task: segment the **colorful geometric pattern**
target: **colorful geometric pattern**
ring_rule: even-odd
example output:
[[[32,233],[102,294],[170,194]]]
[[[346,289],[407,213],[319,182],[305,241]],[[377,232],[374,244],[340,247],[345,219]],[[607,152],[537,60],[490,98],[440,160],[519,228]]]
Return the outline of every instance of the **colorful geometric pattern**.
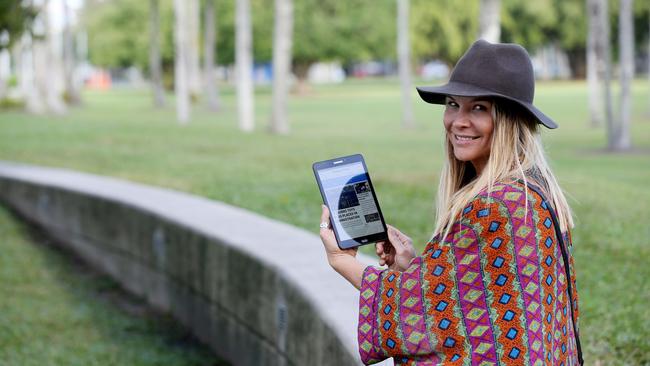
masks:
[[[363,363],[370,364],[393,356],[396,365],[577,365],[577,353],[571,311],[578,319],[578,305],[572,256],[569,260],[571,279],[566,278],[564,266],[547,203],[533,190],[526,190],[522,183],[497,184],[489,194],[482,192],[462,211],[443,243],[437,237],[429,242],[423,254],[415,258],[405,272],[368,267],[364,272],[360,294],[359,313],[359,349]],[[574,304],[569,304],[567,280],[572,281]],[[570,233],[565,233],[564,241],[571,251]]]

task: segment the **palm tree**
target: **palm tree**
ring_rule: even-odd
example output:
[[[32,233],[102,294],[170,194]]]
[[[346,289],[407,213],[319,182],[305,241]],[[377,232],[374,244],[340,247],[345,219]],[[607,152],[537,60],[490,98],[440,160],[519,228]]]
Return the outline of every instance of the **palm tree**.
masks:
[[[500,12],[501,4],[500,0],[480,0],[479,25],[479,38],[486,40],[492,43],[498,43],[500,40]]]
[[[218,92],[216,83],[215,66],[215,44],[216,40],[215,29],[215,13],[214,0],[206,0],[205,6],[204,21],[204,72],[206,99],[209,110],[214,111],[218,111],[220,107]]]
[[[629,130],[631,115],[631,85],[634,75],[634,29],[632,8],[633,6],[633,0],[620,0],[619,19],[619,42],[620,82],[621,86],[620,105],[620,113],[615,134],[611,137],[610,144],[610,148],[617,151],[628,150],[631,148],[631,140]]]
[[[175,22],[174,32],[175,36],[175,89],[177,118],[179,123],[184,124],[188,123],[190,118],[190,103],[189,86],[188,63],[187,18],[188,14],[187,3],[183,0],[174,0]]]
[[[236,0],[236,49],[237,89],[238,109],[239,127],[242,131],[251,132],[254,128],[253,104],[252,61],[252,32],[250,0]]]
[[[587,0],[588,24],[588,29],[586,53],[587,65],[587,76],[590,118],[590,124],[593,128],[603,125],[603,110],[602,106],[603,92],[601,80],[604,78],[604,69],[605,65],[603,57],[603,51],[601,42],[603,29],[600,21],[604,6],[606,6],[606,0]]]
[[[65,88],[69,103],[72,105],[77,105],[81,104],[81,98],[78,86],[75,78],[76,60],[74,48],[74,40],[71,28],[70,11],[68,0],[62,0],[64,23],[63,34],[63,61],[65,81]]]
[[[272,111],[270,129],[272,133],[281,134],[289,134],[289,126],[287,112],[287,102],[289,87],[289,82],[291,63],[292,43],[293,21],[293,5],[292,0],[275,0],[275,19],[273,53],[273,84]]]
[[[154,96],[154,105],[157,107],[162,107],[165,105],[164,90],[162,82],[162,72],[160,50],[160,27],[159,0],[150,0],[149,5],[150,3],[150,39],[149,60],[150,74],[153,94]]]
[[[412,92],[410,56],[409,25],[409,0],[397,0],[398,9],[397,16],[397,44],[398,64],[402,98],[402,126],[405,128],[413,128],[415,124],[413,116],[413,112],[411,96]]]

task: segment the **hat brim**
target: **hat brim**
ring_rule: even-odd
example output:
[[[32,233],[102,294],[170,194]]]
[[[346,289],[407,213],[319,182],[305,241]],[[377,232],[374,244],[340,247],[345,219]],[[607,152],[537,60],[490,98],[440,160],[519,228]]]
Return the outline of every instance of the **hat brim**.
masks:
[[[425,102],[433,104],[445,104],[445,100],[446,96],[483,97],[499,97],[516,103],[520,105],[530,112],[543,125],[550,129],[554,129],[558,127],[556,123],[533,105],[496,92],[469,84],[457,82],[449,82],[448,84],[436,87],[416,87],[420,96]]]

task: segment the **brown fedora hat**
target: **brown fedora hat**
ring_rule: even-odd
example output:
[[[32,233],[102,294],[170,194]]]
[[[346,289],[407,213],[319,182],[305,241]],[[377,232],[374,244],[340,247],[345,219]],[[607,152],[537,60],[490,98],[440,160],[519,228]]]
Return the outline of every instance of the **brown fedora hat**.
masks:
[[[507,99],[520,105],[534,115],[538,122],[551,129],[558,128],[557,124],[533,105],[535,83],[533,67],[527,51],[521,46],[517,44],[492,44],[484,40],[477,40],[461,58],[453,69],[448,84],[436,87],[417,87],[420,97],[426,102],[436,104],[445,104],[445,96],[450,95],[480,97],[495,97]]]

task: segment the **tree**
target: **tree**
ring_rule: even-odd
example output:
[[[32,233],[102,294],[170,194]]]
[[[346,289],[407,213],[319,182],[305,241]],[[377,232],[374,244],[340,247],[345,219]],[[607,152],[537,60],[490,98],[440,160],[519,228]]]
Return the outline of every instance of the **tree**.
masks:
[[[620,112],[619,119],[613,135],[609,137],[609,145],[610,149],[620,151],[631,149],[631,140],[629,130],[631,115],[631,85],[634,75],[634,32],[633,13],[632,8],[633,4],[633,0],[620,0],[619,19],[619,49],[620,77],[621,90],[620,99]]]
[[[605,65],[602,44],[598,41],[603,38],[603,24],[599,21],[602,17],[602,12],[605,11],[606,0],[587,0],[588,22],[589,29],[587,41],[587,79],[589,98],[590,123],[592,127],[597,127],[603,125],[603,113],[602,102],[604,97],[601,82],[604,77]]]
[[[422,59],[439,59],[451,65],[455,63],[475,40],[478,29],[478,2],[459,0],[412,0],[412,28],[413,42],[412,42],[414,57]],[[441,9],[458,9],[458,11],[441,11]]]
[[[70,8],[67,0],[62,0],[64,21],[63,36],[63,65],[65,81],[65,90],[68,102],[72,105],[81,105],[81,97],[78,84],[76,78],[76,67],[77,62],[74,44],[74,36],[71,29]]]
[[[36,8],[24,1],[2,1],[0,4],[0,63],[4,62],[9,62],[9,50],[16,45],[20,46],[20,40],[24,33],[29,33],[34,19],[37,13]],[[9,75],[4,73],[5,68],[0,64],[0,100],[4,100],[7,89],[7,82]]]
[[[205,6],[204,19],[204,74],[206,99],[209,110],[213,111],[217,111],[220,109],[220,105],[216,83],[215,62],[215,44],[216,40],[215,29],[215,13],[214,0],[206,0]]]
[[[237,90],[238,110],[239,128],[245,132],[250,132],[254,130],[252,66],[252,30],[249,0],[236,0],[236,57],[237,80],[236,84]]]
[[[501,0],[480,0],[479,23],[479,38],[494,43],[498,43],[500,40],[500,26],[501,28],[500,20]]]
[[[609,8],[606,0],[600,0],[602,10],[599,14],[600,16],[596,19],[599,23],[599,27],[602,31],[597,39],[598,47],[602,49],[603,54],[604,76],[603,84],[604,96],[605,118],[607,128],[608,146],[615,129],[613,111],[613,105],[611,88],[612,70],[611,54],[610,37],[610,27]]]
[[[187,62],[190,93],[194,97],[198,97],[201,93],[201,74],[199,50],[200,50],[200,31],[200,11],[199,0],[185,0],[187,8],[187,23],[188,27],[186,33],[188,40],[188,55]]]
[[[151,85],[154,98],[154,106],[159,107],[163,107],[165,104],[164,89],[162,81],[162,63],[160,51],[160,21],[159,0],[150,0],[149,3],[150,26],[149,31],[150,44],[149,45],[149,68],[151,81]]]
[[[409,0],[397,0],[398,11],[397,12],[397,43],[398,65],[401,88],[402,100],[402,127],[409,129],[415,127],[411,97],[412,93],[411,70],[409,31]]]
[[[287,113],[287,103],[291,63],[292,40],[293,24],[293,0],[275,0],[275,20],[274,35],[273,58],[273,82],[272,111],[270,129],[272,133],[279,134],[289,134],[289,125]]]
[[[175,65],[174,69],[175,79],[175,89],[177,116],[178,121],[182,124],[189,123],[190,113],[189,75],[188,66],[189,62],[188,58],[189,50],[187,30],[188,30],[188,14],[187,3],[183,0],[174,0],[175,18],[176,20],[174,29],[175,39]]]

